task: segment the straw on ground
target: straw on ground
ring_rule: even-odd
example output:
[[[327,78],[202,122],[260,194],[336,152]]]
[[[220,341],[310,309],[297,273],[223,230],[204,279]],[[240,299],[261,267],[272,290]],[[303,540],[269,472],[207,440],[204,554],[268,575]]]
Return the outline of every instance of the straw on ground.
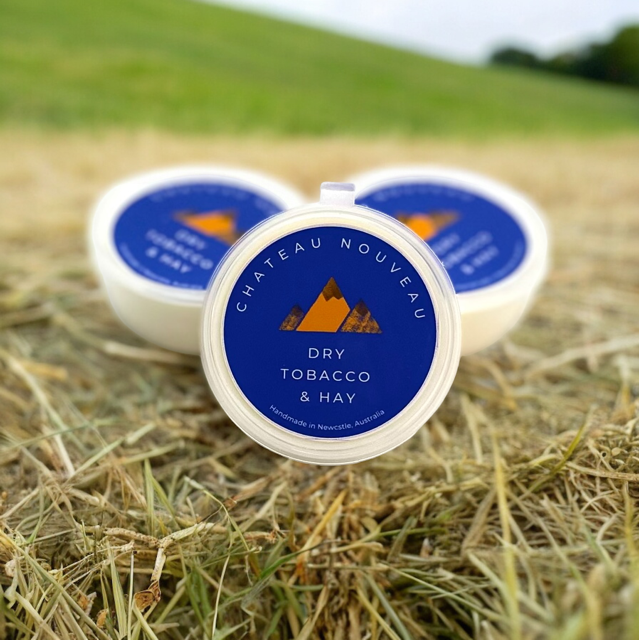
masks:
[[[638,554],[639,444],[637,395],[639,391],[639,257],[636,251],[639,141],[501,143],[484,146],[426,141],[286,141],[182,139],[156,134],[95,136],[0,134],[0,360],[0,637],[5,638],[330,638],[634,638],[639,627],[639,558]],[[387,161],[436,160],[488,171],[533,194],[548,212],[554,232],[554,269],[526,323],[495,348],[464,360],[450,395],[435,417],[406,446],[368,463],[329,469],[297,464],[264,451],[231,425],[210,395],[196,359],[173,355],[143,343],[113,320],[90,274],[83,247],[85,213],[96,193],[116,177],[159,164],[187,161],[222,161],[269,169],[315,193],[318,183]]]

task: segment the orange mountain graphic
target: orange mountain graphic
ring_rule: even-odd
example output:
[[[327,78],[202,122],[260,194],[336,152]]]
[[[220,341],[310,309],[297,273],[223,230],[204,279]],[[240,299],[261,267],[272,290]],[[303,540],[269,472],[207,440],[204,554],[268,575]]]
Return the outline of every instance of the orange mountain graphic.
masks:
[[[364,333],[382,333],[381,329],[364,302],[360,300],[354,308],[350,308],[334,278],[331,277],[315,301],[305,315],[300,305],[295,305],[281,324],[279,330],[286,331],[321,332],[334,333],[339,332]]]
[[[218,210],[206,212],[199,212],[184,211],[177,213],[174,217],[180,222],[191,229],[208,236],[213,237],[231,246],[242,234],[236,227],[236,212],[232,209],[228,210]]]
[[[296,330],[299,331],[322,332],[336,332],[348,314],[350,310],[349,306],[343,296],[341,291],[333,278],[331,278],[306,314]]]
[[[459,219],[459,214],[454,211],[434,211],[427,213],[419,213],[421,212],[410,213],[398,212],[395,216],[398,220],[407,226],[424,240],[427,241],[433,238],[437,235],[444,229],[455,223]]]

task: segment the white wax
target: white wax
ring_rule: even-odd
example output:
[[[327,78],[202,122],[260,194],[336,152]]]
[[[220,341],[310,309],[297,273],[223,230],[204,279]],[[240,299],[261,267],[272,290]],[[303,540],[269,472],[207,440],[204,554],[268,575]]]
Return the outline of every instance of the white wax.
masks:
[[[89,244],[92,261],[113,309],[125,325],[145,339],[167,349],[190,354],[199,354],[199,332],[201,313],[206,287],[198,289],[171,286],[146,277],[132,269],[122,258],[115,245],[114,236],[115,225],[124,211],[138,199],[163,189],[198,184],[225,185],[253,192],[279,205],[282,211],[299,205],[305,200],[299,193],[287,185],[258,173],[213,166],[197,166],[166,169],[136,176],[112,187],[99,201],[93,213],[89,231]]]
[[[448,275],[435,255],[418,237],[393,218],[363,207],[348,205],[352,200],[352,191],[327,185],[322,192],[321,204],[307,205],[274,216],[245,234],[227,254],[210,283],[203,312],[201,332],[203,368],[215,397],[227,414],[248,436],[272,451],[300,461],[317,464],[345,464],[372,458],[393,449],[414,435],[442,403],[450,388],[458,368],[461,342],[461,330],[458,303]],[[248,265],[266,248],[295,232],[319,227],[336,227],[363,231],[384,241],[399,252],[414,267],[429,293],[436,320],[436,346],[428,374],[417,393],[398,414],[368,432],[344,437],[313,437],[284,428],[259,411],[241,389],[232,372],[225,345],[224,332],[226,313],[234,287]],[[414,349],[420,350],[432,336],[424,335],[424,344],[414,343]],[[392,372],[394,364],[391,360],[384,363]],[[336,256],[331,264],[333,268],[339,268]]]
[[[526,197],[507,186],[484,176],[466,171],[427,165],[391,167],[372,171],[355,176],[348,180],[356,185],[356,201],[384,189],[410,184],[446,186],[478,196],[499,207],[515,221],[523,233],[526,240],[526,253],[520,265],[506,276],[486,286],[457,293],[461,313],[462,331],[462,355],[468,355],[486,348],[505,336],[518,322],[534,300],[534,295],[543,281],[548,268],[548,239],[545,224],[537,207]]]

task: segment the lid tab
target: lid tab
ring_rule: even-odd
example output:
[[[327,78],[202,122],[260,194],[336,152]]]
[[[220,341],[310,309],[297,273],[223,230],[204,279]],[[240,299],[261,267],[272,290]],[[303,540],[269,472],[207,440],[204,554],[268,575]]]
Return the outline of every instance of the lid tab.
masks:
[[[321,184],[320,197],[320,203],[324,205],[353,206],[355,198],[355,186],[353,183],[331,182],[324,182]]]

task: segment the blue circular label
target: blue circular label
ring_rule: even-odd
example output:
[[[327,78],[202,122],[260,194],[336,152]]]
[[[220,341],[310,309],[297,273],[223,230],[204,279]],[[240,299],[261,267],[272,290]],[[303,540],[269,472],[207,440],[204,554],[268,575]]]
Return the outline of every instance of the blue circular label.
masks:
[[[370,431],[392,419],[410,403],[424,383],[434,358],[437,336],[437,325],[432,301],[426,285],[412,264],[395,248],[372,234],[344,227],[316,227],[295,232],[281,238],[262,250],[245,268],[234,286],[226,309],[224,323],[224,345],[231,373],[245,397],[258,411],[279,426],[299,434],[323,438],[347,437]]]
[[[445,266],[457,293],[470,291],[489,286],[507,277],[523,262],[526,251],[526,239],[522,229],[515,219],[499,205],[471,192],[441,184],[421,182],[407,182],[385,187],[371,192],[359,199],[357,203],[391,215],[405,224],[426,241]]]
[[[214,182],[183,183],[184,184],[154,191],[133,202],[120,215],[114,228],[114,241],[118,254],[132,270],[149,279],[167,285],[186,289],[205,290],[215,268],[230,246],[245,232],[256,224],[281,210],[280,205],[248,189]]]

